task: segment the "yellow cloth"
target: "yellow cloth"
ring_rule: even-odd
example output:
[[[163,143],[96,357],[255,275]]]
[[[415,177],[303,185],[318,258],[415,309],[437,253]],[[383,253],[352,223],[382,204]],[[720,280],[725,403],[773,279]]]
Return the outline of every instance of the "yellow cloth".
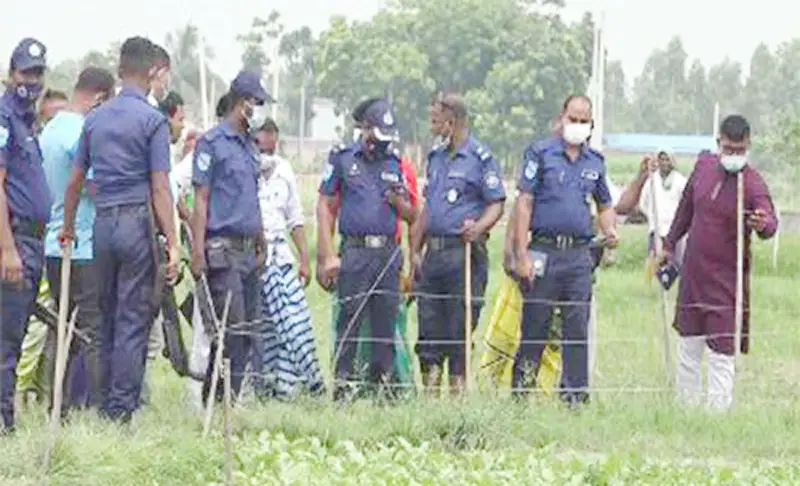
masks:
[[[501,284],[484,341],[485,346],[480,359],[480,367],[479,382],[482,388],[489,386],[511,388],[514,357],[519,347],[520,341],[523,297],[517,283],[507,275]],[[561,354],[559,345],[551,341],[547,345],[543,353],[537,376],[537,387],[543,391],[548,397],[558,388],[561,371]]]
[[[43,358],[48,332],[48,326],[32,316],[22,343],[22,349],[17,368],[17,392],[35,391],[39,394],[45,393],[47,387],[46,382],[48,381],[44,375]],[[43,303],[50,299],[49,286],[46,279],[42,279],[37,300]]]

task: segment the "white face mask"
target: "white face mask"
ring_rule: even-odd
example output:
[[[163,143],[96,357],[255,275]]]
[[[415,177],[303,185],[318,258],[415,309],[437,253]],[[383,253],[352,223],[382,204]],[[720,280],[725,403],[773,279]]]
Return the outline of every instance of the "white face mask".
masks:
[[[720,160],[721,164],[726,171],[734,173],[741,171],[745,166],[748,161],[746,153],[745,155],[721,155]]]
[[[264,104],[260,105],[256,105],[252,107],[253,109],[251,116],[248,117],[248,127],[251,133],[253,133],[259,130],[266,120],[268,116],[268,110],[267,105]]]
[[[564,122],[563,127],[563,137],[565,141],[572,145],[579,145],[586,142],[591,134],[591,124],[587,123],[574,123]]]

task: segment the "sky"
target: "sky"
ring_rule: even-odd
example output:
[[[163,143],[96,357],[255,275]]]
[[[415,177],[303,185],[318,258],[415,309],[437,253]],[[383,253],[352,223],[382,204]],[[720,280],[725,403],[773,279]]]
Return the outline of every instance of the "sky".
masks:
[[[281,13],[288,30],[306,24],[316,33],[325,28],[331,15],[343,15],[358,19],[367,19],[381,7],[383,0],[216,0],[136,0],[135,9],[103,0],[37,0],[34,8],[16,8],[5,10],[0,15],[0,56],[8,56],[17,42],[25,36],[38,37],[48,48],[48,55],[51,63],[80,56],[91,49],[103,49],[110,43],[134,34],[146,35],[157,41],[163,40],[165,34],[191,22],[198,25],[216,54],[213,70],[230,80],[238,70],[241,50],[235,35],[246,31],[253,16],[266,16],[274,8]],[[588,9],[605,10],[608,59],[620,59],[629,79],[639,73],[648,55],[654,48],[663,47],[673,35],[681,35],[690,58],[698,58],[708,66],[728,57],[743,63],[746,71],[751,52],[758,43],[764,42],[773,47],[798,35],[796,16],[781,14],[787,3],[776,0],[759,0],[758,10],[751,10],[751,3],[722,0],[567,0],[565,16],[576,20]],[[8,65],[4,58],[0,64]]]

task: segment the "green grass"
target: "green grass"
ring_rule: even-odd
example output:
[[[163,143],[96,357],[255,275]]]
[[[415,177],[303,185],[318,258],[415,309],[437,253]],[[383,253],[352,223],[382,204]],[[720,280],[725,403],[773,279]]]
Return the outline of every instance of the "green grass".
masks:
[[[796,392],[800,379],[800,337],[795,329],[800,307],[795,284],[800,273],[800,239],[783,237],[778,271],[771,267],[772,243],[756,242],[752,304],[753,341],[751,354],[740,361],[734,410],[725,416],[711,416],[699,410],[683,410],[674,405],[666,386],[656,289],[644,281],[643,262],[645,244],[642,227],[623,227],[617,266],[599,271],[595,289],[598,300],[598,366],[591,386],[598,388],[591,405],[577,414],[563,410],[558,404],[540,397],[528,405],[515,404],[503,397],[476,395],[462,401],[430,401],[419,399],[385,408],[363,403],[341,408],[324,402],[258,405],[247,401],[234,411],[235,484],[398,484],[654,484],[796,484],[800,475],[800,395]],[[161,359],[152,374],[152,404],[141,411],[128,429],[101,422],[93,413],[78,414],[64,428],[48,470],[40,462],[49,437],[43,409],[20,413],[18,435],[0,440],[0,485],[187,485],[222,484],[224,449],[218,412],[209,438],[201,439],[202,419],[187,409],[184,384]],[[309,294],[320,353],[327,377],[330,358],[330,297],[312,285]],[[488,300],[477,336],[482,337],[502,275],[499,269],[500,231],[490,239],[492,264]],[[412,341],[416,334],[416,318],[412,317],[408,327]],[[306,203],[313,201],[313,195],[305,194]]]

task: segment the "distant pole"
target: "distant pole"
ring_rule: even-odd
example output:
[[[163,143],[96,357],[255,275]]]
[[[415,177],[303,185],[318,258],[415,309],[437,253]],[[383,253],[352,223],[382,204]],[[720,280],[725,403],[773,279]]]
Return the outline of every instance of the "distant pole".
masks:
[[[592,72],[590,78],[588,95],[592,102],[595,122],[595,126],[590,141],[590,145],[597,150],[602,150],[603,128],[604,72],[605,63],[604,54],[605,49],[603,35],[604,12],[599,12],[595,17],[592,63]]]
[[[715,143],[719,136],[720,112],[720,106],[717,101],[714,106],[713,121],[713,127],[712,131]]]
[[[208,129],[210,125],[209,110],[209,102],[206,77],[207,73],[207,68],[205,56],[205,44],[203,34],[198,30],[198,48],[199,70],[202,121],[204,130]]]
[[[271,108],[271,118],[277,122],[280,81],[279,50],[278,48],[279,44],[279,38],[275,38],[272,48],[272,95],[275,100]]]
[[[304,73],[300,89],[300,99],[298,119],[298,157],[302,158],[305,134],[305,126],[306,118],[305,120],[306,106],[306,77]]]

